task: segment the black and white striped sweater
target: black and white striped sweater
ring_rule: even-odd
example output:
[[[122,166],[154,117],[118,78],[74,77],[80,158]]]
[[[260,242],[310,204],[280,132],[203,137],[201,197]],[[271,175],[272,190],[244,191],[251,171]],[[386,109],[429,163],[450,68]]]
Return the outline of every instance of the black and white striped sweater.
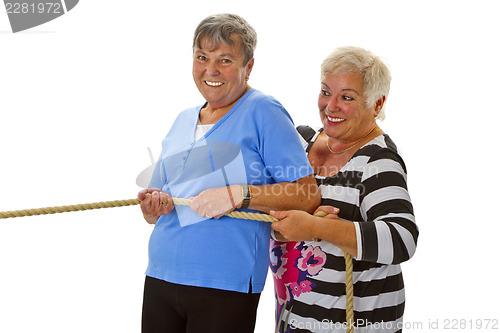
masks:
[[[400,332],[405,302],[404,286],[400,263],[409,259],[415,252],[418,232],[406,183],[406,167],[389,135],[380,135],[359,149],[349,161],[334,177],[315,176],[322,195],[322,205],[330,205],[340,209],[339,218],[355,222],[358,248],[357,257],[353,259],[354,272],[354,309],[356,332]],[[272,241],[270,252],[277,304],[277,318],[281,318],[280,332],[345,332],[345,280],[345,264],[342,250],[326,241],[314,242],[283,243]],[[303,138],[303,144],[307,153],[321,131],[300,125],[298,129]]]

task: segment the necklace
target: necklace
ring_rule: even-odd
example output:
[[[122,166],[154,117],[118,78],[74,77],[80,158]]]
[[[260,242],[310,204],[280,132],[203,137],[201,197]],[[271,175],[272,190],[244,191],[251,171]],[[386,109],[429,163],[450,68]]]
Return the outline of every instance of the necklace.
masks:
[[[333,154],[341,154],[355,147],[356,146],[367,137],[371,134],[377,131],[381,131],[381,129],[379,128],[373,128],[371,131],[362,138],[356,142],[351,146],[347,148],[337,152],[332,150],[330,147],[328,142],[329,138],[327,135],[326,145],[329,151]]]

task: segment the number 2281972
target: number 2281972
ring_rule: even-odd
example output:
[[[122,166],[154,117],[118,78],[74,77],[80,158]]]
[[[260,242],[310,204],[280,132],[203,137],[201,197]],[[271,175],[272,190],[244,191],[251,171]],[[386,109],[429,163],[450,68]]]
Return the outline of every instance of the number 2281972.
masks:
[[[499,319],[445,319],[443,328],[449,330],[488,330],[486,329],[495,330],[499,329]]]
[[[25,3],[17,2],[11,3],[7,2],[5,5],[7,14],[30,14],[28,13],[34,14],[38,13],[39,14],[61,14],[62,12],[61,3],[53,3],[49,2],[43,3],[43,2],[35,4],[36,3]]]

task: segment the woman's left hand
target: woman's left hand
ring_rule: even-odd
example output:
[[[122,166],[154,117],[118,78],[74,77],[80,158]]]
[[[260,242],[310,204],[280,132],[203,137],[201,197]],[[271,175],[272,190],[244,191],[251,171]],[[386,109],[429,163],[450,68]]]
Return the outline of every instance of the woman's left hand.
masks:
[[[203,191],[196,196],[191,198],[190,208],[200,216],[202,217],[218,219],[228,213],[241,206],[243,199],[240,185],[232,185],[223,187],[208,189]]]

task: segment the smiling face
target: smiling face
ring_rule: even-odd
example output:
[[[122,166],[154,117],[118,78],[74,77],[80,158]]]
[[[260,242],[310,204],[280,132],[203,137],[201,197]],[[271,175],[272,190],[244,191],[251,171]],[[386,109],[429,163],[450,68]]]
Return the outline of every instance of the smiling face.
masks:
[[[376,125],[375,116],[380,111],[381,101],[377,101],[373,106],[367,108],[364,92],[362,76],[358,73],[337,73],[335,74],[326,74],[321,83],[321,92],[318,99],[318,104],[321,120],[323,124],[325,134],[341,143],[349,143],[358,140],[368,133]]]
[[[252,59],[246,64],[244,64],[244,56],[240,46],[240,37],[235,34],[231,37],[234,41],[233,45],[229,45],[223,42],[217,45],[209,38],[205,37],[201,39],[200,47],[195,47],[193,57],[193,77],[196,85],[201,94],[203,95],[211,109],[218,109],[226,107],[238,100],[244,93],[248,87],[247,81],[253,67],[254,59]]]

